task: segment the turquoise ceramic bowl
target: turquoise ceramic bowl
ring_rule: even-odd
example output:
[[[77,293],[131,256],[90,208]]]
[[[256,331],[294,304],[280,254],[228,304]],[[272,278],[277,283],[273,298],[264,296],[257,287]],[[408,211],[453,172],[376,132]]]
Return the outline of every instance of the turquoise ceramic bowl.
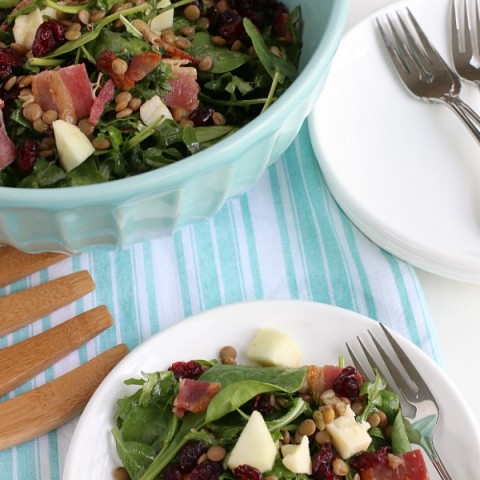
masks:
[[[303,19],[303,48],[301,60],[301,73],[289,90],[267,111],[227,139],[206,150],[179,162],[151,172],[105,184],[59,189],[44,189],[40,190],[0,188],[0,244],[8,244],[28,252],[57,251],[78,253],[101,249],[121,249],[140,241],[168,236],[180,228],[198,220],[210,217],[222,207],[228,199],[245,193],[271,164],[282,154],[294,139],[304,120],[310,112],[323,86],[331,62],[343,32],[350,0],[301,0]],[[292,9],[300,0],[283,0]]]

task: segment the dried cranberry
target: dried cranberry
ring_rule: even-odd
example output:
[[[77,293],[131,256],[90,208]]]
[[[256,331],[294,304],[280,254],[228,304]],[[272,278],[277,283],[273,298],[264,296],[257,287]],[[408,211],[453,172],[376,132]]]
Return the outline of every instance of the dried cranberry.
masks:
[[[172,463],[168,465],[167,465],[160,475],[160,480],[183,480],[183,473],[180,467],[177,463]]]
[[[390,446],[386,446],[381,448],[375,452],[364,452],[357,456],[350,459],[350,464],[355,470],[360,471],[366,470],[370,468],[374,468],[381,464],[385,464],[389,461],[387,456],[390,450]]]
[[[12,67],[9,65],[0,65],[0,83],[2,83],[10,77],[12,73]]]
[[[191,472],[189,476],[190,480],[217,480],[223,472],[221,465],[217,462],[212,461],[207,459],[196,466]]]
[[[22,65],[24,61],[24,57],[14,50],[8,47],[6,48],[0,48],[0,66],[18,67]]]
[[[257,469],[251,466],[247,465],[240,465],[234,469],[235,479],[240,480],[263,480],[263,476],[261,472]]]
[[[195,441],[191,440],[186,443],[182,449],[180,453],[179,462],[180,467],[183,472],[188,473],[192,471],[196,467],[198,460],[207,450],[207,446],[203,442],[199,441]]]
[[[241,39],[244,35],[245,31],[243,25],[243,18],[239,14],[232,10],[226,10],[221,12],[217,28],[217,34],[224,38],[229,44],[233,43],[236,40]]]
[[[220,11],[214,7],[210,7],[206,12],[206,16],[209,21],[209,31],[212,35],[216,35],[220,36],[226,40],[228,44],[232,44],[236,39],[242,39],[245,35],[245,31],[243,25],[243,17],[233,10]]]
[[[32,52],[35,57],[42,57],[53,51],[60,46],[66,41],[65,34],[66,27],[61,23],[54,19],[50,19],[42,23],[38,28],[35,35],[35,38],[32,45]]]
[[[19,67],[24,63],[24,59],[19,53],[12,49],[7,47],[8,48],[0,48],[0,83],[2,83],[9,78],[12,74],[14,67]]]
[[[212,115],[213,117],[214,110],[213,108],[199,107],[190,114],[189,119],[193,122],[195,126],[205,126],[213,124]]]
[[[271,400],[271,396],[267,394],[260,394],[255,397],[253,404],[253,410],[257,410],[258,411],[263,415],[267,415],[273,412],[274,408],[273,404]]]
[[[265,26],[266,20],[266,16],[265,12],[261,11],[247,10],[242,14],[254,23],[257,27],[261,29]]]
[[[181,378],[197,379],[203,372],[204,368],[197,362],[192,360],[187,362],[175,362],[170,366],[169,370],[173,372],[174,375],[177,380]]]
[[[18,167],[23,174],[27,175],[32,171],[39,154],[39,144],[37,140],[31,139],[27,139],[22,146],[18,149],[17,154],[16,162]]]
[[[351,366],[346,366],[348,367],[343,368],[341,372],[334,383],[332,387],[335,393],[339,396],[348,398],[352,400],[358,398],[360,392],[360,388],[359,375],[355,368]]]
[[[340,480],[340,477],[334,474],[332,464],[337,456],[332,447],[332,443],[326,443],[321,446],[319,450],[314,456],[312,460],[312,467],[313,475],[316,480]]]

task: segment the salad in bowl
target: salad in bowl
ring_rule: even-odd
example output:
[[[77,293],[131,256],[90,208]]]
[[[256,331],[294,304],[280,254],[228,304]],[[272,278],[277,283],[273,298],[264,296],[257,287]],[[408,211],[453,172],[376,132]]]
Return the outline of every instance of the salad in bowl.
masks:
[[[268,108],[295,81],[301,50],[301,6],[289,9],[278,0],[133,0],[93,0],[58,2],[54,0],[0,0],[0,187],[39,188],[66,187],[100,183],[137,175],[178,161],[201,151],[236,131]]]
[[[124,465],[111,474],[117,478],[179,480],[186,478],[193,480],[237,479],[242,480],[314,479],[323,480],[428,480],[429,476],[421,450],[412,446],[411,442],[418,434],[402,415],[398,395],[388,388],[384,379],[377,373],[373,382],[365,379],[341,358],[337,365],[301,365],[301,353],[296,343],[281,331],[268,327],[261,327],[247,350],[247,357],[256,363],[252,365],[237,365],[235,348],[227,346],[220,349],[219,360],[193,360],[173,362],[167,370],[143,374],[143,378],[130,378],[124,383],[138,387],[134,393],[118,400],[113,431],[118,455]]]

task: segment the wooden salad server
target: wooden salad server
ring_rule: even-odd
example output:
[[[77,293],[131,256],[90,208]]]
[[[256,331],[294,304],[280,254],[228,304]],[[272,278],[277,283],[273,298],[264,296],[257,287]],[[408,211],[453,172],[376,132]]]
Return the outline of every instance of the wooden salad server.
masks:
[[[0,449],[6,449],[32,439],[62,425],[79,414],[105,376],[129,352],[124,344],[112,348],[70,372],[46,384],[0,403]],[[85,312],[39,334],[0,350],[0,395],[4,395],[34,376],[64,356],[112,325],[112,319],[106,307],[101,306]],[[88,271],[79,271],[21,291],[0,296],[0,336],[10,333],[74,301],[92,291],[96,287]],[[67,258],[65,254],[27,254],[10,247],[0,247],[0,288],[5,286],[37,271],[41,270]]]
[[[66,355],[79,347],[113,324],[112,319],[106,307],[101,306],[85,312],[46,331],[29,338],[21,342],[0,350],[0,370],[1,374],[0,387],[0,395],[7,393],[42,371]]]
[[[129,352],[126,345],[120,344],[103,353],[68,373],[52,381],[0,404],[0,450],[10,448],[42,435],[60,426],[77,416],[83,409],[92,395],[104,378],[119,361]]]

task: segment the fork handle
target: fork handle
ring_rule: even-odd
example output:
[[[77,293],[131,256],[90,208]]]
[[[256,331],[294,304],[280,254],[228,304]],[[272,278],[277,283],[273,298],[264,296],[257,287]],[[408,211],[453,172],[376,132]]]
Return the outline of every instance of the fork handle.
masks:
[[[453,480],[437,453],[433,443],[430,446],[431,451],[428,451],[427,453],[441,479],[442,480]]]
[[[444,99],[445,103],[455,112],[471,132],[478,142],[480,142],[480,116],[467,104],[457,96],[445,96]]]

